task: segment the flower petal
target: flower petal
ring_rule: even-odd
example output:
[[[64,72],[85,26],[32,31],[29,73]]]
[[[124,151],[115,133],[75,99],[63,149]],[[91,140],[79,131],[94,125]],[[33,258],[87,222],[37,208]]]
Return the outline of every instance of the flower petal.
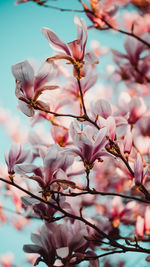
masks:
[[[56,252],[58,256],[58,257],[62,258],[66,258],[69,254],[69,248],[67,247],[63,247],[56,249]]]
[[[68,45],[61,41],[55,33],[49,29],[45,27],[43,27],[42,30],[43,35],[45,36],[50,43],[50,45],[54,50],[62,52],[66,52],[64,53],[68,55],[71,56],[70,49],[69,51]]]
[[[29,105],[31,104],[28,104],[25,102],[21,100],[19,100],[18,103],[19,108],[23,113],[29,117],[32,117],[34,114],[34,109]]]
[[[24,92],[27,98],[32,97],[32,88],[31,88],[33,84],[34,76],[34,71],[32,67],[28,61],[26,60],[22,62],[20,62],[12,66],[12,72],[16,80],[21,82],[23,89]]]

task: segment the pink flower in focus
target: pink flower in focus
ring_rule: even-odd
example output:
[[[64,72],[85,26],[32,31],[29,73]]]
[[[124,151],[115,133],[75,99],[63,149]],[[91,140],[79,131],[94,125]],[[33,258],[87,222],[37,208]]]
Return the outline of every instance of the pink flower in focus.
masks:
[[[21,146],[19,146],[15,144],[14,143],[11,147],[8,156],[5,152],[5,160],[8,168],[8,172],[10,177],[14,177],[13,176],[15,173],[15,166],[18,164],[20,164],[26,161],[26,162],[30,162],[32,159],[32,154],[27,150],[22,150]]]
[[[109,136],[109,139],[114,140],[116,135],[116,124],[115,119],[112,115],[112,109],[110,103],[104,99],[100,99],[92,103],[91,112],[92,110],[92,119],[97,121],[97,123],[100,128],[102,128],[106,127],[108,131],[107,132],[107,136]]]
[[[80,129],[79,125],[75,122],[71,124],[70,131],[71,136],[73,140],[74,145],[78,146],[76,147],[78,148],[72,148],[71,151],[76,154],[80,156],[86,167],[86,164],[92,166],[95,160],[101,158],[101,156],[106,156],[110,155],[106,152],[105,147],[108,141],[106,138],[107,133],[107,129],[105,128],[101,129],[98,131],[92,127],[90,126],[86,126],[83,131]]]
[[[85,20],[81,18],[80,20],[76,17],[75,16],[74,20],[77,30],[77,40],[74,41],[66,44],[67,43],[62,42],[58,37],[53,31],[49,29],[44,27],[42,28],[42,32],[47,39],[50,43],[50,46],[55,50],[60,52],[60,54],[68,56],[71,58],[75,59],[77,61],[82,61],[84,58],[85,51],[85,47],[87,40],[87,29]]]
[[[18,63],[17,64],[12,66],[12,72],[16,80],[16,89],[15,93],[19,101],[18,102],[20,110],[26,115],[30,117],[34,116],[34,106],[37,105],[44,107],[46,107],[44,103],[38,100],[39,96],[41,95],[43,91],[48,90],[53,90],[59,87],[55,85],[50,85],[49,82],[54,78],[55,72],[54,65],[53,67],[51,62],[51,69],[49,65],[50,64],[45,63],[40,69],[36,76],[35,77],[34,70],[30,64],[26,59],[25,61]]]

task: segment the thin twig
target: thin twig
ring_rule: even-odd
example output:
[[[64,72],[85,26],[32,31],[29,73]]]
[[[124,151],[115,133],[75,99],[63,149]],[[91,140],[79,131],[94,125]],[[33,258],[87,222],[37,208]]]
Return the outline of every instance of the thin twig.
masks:
[[[42,4],[41,6],[48,8],[53,9],[64,12],[78,12],[83,13],[84,11],[84,9],[81,10],[75,9],[62,8],[50,5],[46,4]]]
[[[64,114],[58,113],[51,111],[45,109],[39,106],[35,105],[32,107],[36,110],[39,110],[49,114],[55,115],[53,116],[58,117],[71,117],[79,120],[80,119],[84,119],[84,116],[80,116],[71,114]]]
[[[84,115],[86,118],[87,116],[88,118],[87,113],[84,101],[83,94],[81,86],[80,79],[77,78],[77,82],[78,82],[79,89],[81,100],[82,105],[84,113]]]
[[[95,195],[110,196],[119,196],[119,197],[131,200],[133,200],[148,204],[150,204],[150,201],[143,199],[142,199],[135,197],[130,196],[117,193],[111,192],[106,192],[96,191],[95,189],[91,190],[89,188],[89,191],[85,191],[77,193],[71,192],[70,194],[61,192],[59,192],[60,195],[68,197],[74,197],[84,195],[90,194]],[[52,193],[59,193],[56,191],[52,191]]]

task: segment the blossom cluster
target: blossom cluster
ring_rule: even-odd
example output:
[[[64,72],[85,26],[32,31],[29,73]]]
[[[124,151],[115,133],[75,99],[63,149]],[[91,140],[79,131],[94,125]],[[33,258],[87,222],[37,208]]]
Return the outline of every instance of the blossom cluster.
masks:
[[[89,51],[86,50],[87,38],[87,26],[86,21],[75,16],[74,20],[77,30],[77,39],[68,43],[63,42],[50,28],[42,28],[42,32],[55,54],[45,60],[36,74],[33,65],[27,59],[12,66],[12,73],[15,79],[15,93],[18,100],[18,108],[25,116],[29,117],[32,125],[46,121],[50,127],[51,135],[47,135],[45,131],[41,133],[37,131],[28,134],[23,144],[13,143],[9,151],[5,155],[6,168],[1,167],[1,176],[0,180],[6,183],[5,194],[10,197],[19,214],[24,208],[26,217],[12,223],[19,230],[33,218],[39,219],[43,222],[41,228],[31,235],[32,244],[25,244],[23,249],[26,253],[39,254],[28,262],[34,262],[34,266],[42,262],[47,266],[76,266],[83,262],[90,267],[98,267],[103,256],[103,250],[109,250],[108,255],[118,253],[133,251],[150,254],[150,250],[138,245],[140,241],[149,242],[150,231],[150,108],[148,98],[150,94],[150,39],[148,33],[148,22],[143,27],[146,16],[150,17],[146,11],[147,1],[129,1],[113,1],[109,0],[103,1],[90,0],[88,5],[80,1],[85,13],[92,23],[92,27],[98,30],[113,30],[126,35],[124,42],[124,53],[111,48],[114,65],[113,70],[106,75],[114,87],[106,93],[101,91],[102,85],[98,83],[97,65],[102,54],[100,46]],[[128,14],[124,14],[126,19],[124,24],[127,30],[119,30],[116,16],[121,8],[132,3],[142,13],[138,13],[134,16],[140,17],[139,24]],[[0,206],[0,221],[5,223],[7,219],[1,203]],[[11,266],[12,257],[9,264],[5,263],[3,256],[0,262],[3,266]],[[123,228],[129,226],[130,234],[122,233]],[[119,96],[114,97],[117,86],[120,89]],[[47,1],[32,1],[44,6]],[[1,122],[5,125],[5,115]],[[29,1],[23,1],[17,1],[17,4]],[[18,137],[17,141],[22,142],[22,139]]]

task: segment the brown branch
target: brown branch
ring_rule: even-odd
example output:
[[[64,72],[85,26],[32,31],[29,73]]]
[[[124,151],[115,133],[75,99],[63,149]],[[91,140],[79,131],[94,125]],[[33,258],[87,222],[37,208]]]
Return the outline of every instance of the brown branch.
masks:
[[[21,187],[14,182],[3,179],[5,178],[0,178],[0,180],[17,188],[25,193],[29,195],[33,198],[50,206],[64,214],[64,216],[77,220],[81,221],[92,228],[96,231],[97,231],[100,236],[100,238],[105,238],[109,241],[109,245],[113,246],[115,248],[120,248],[121,250],[122,251],[116,253],[122,253],[130,251],[131,252],[138,252],[150,254],[150,249],[148,249],[140,247],[136,248],[130,247],[125,246],[119,243],[115,240],[109,235],[104,232],[94,224],[93,224],[87,220],[82,216],[80,217],[76,215],[72,214],[69,213],[61,208],[60,205],[57,206],[49,202],[44,201],[43,199]],[[108,255],[113,254],[112,251],[110,252],[104,254],[106,255],[102,254],[94,257],[88,257],[84,260],[95,259]]]
[[[136,39],[144,44],[149,48],[150,48],[150,44],[148,42],[136,35],[132,32],[127,32],[123,30],[113,26],[103,18],[100,19],[111,29],[118,32],[122,33],[122,34],[130,36]]]
[[[84,116],[79,116],[71,114],[66,114],[58,113],[51,111],[45,109],[45,108],[35,105],[32,104],[33,108],[36,110],[42,111],[46,113],[54,115],[56,117],[71,117],[77,119],[77,120],[84,119]]]
[[[96,191],[94,188],[93,190],[89,189],[88,191],[85,191],[77,193],[72,192],[68,194],[68,193],[59,192],[60,195],[68,197],[74,197],[84,195],[90,194],[95,195],[110,196],[118,196],[125,199],[133,200],[141,202],[146,204],[150,204],[150,201],[143,199],[142,199],[135,197],[130,196],[117,193],[110,192],[106,192]],[[56,191],[51,191],[51,193],[59,193]]]
[[[126,31],[113,26],[114,25],[112,25],[102,17],[95,16],[97,15],[93,12],[95,11],[93,11],[86,7],[86,9],[84,6],[84,9],[85,13],[89,13],[96,17],[97,18],[101,19],[108,27],[108,28],[121,33],[125,35],[131,36],[132,37],[136,39],[144,44],[149,48],[150,48],[150,44],[146,41],[141,38],[133,33],[134,32],[128,32]],[[78,0],[81,4],[83,7],[83,4],[81,0]]]
[[[77,78],[77,82],[79,87],[79,89],[81,100],[82,105],[84,113],[84,117],[86,118],[87,116],[88,118],[87,113],[84,101],[83,94],[81,86],[80,79]]]
[[[91,223],[82,217],[82,218],[76,215],[68,213],[68,212],[64,210],[59,206],[57,206],[49,202],[47,202],[41,198],[36,195],[35,195],[27,190],[21,187],[14,182],[3,179],[5,178],[0,178],[0,182],[1,181],[5,183],[9,184],[17,188],[33,198],[38,200],[39,201],[44,203],[57,210],[61,212],[66,216],[70,218],[84,222],[85,224],[89,226],[95,230],[104,238],[105,238],[109,240],[111,245],[118,247],[119,246],[120,248],[120,244],[118,243],[114,240],[108,235],[101,230],[95,225]]]
[[[83,13],[84,11],[84,9],[81,10],[75,9],[62,8],[50,5],[44,4],[40,5],[42,4],[37,4],[47,8],[53,9],[64,12],[78,12]]]

